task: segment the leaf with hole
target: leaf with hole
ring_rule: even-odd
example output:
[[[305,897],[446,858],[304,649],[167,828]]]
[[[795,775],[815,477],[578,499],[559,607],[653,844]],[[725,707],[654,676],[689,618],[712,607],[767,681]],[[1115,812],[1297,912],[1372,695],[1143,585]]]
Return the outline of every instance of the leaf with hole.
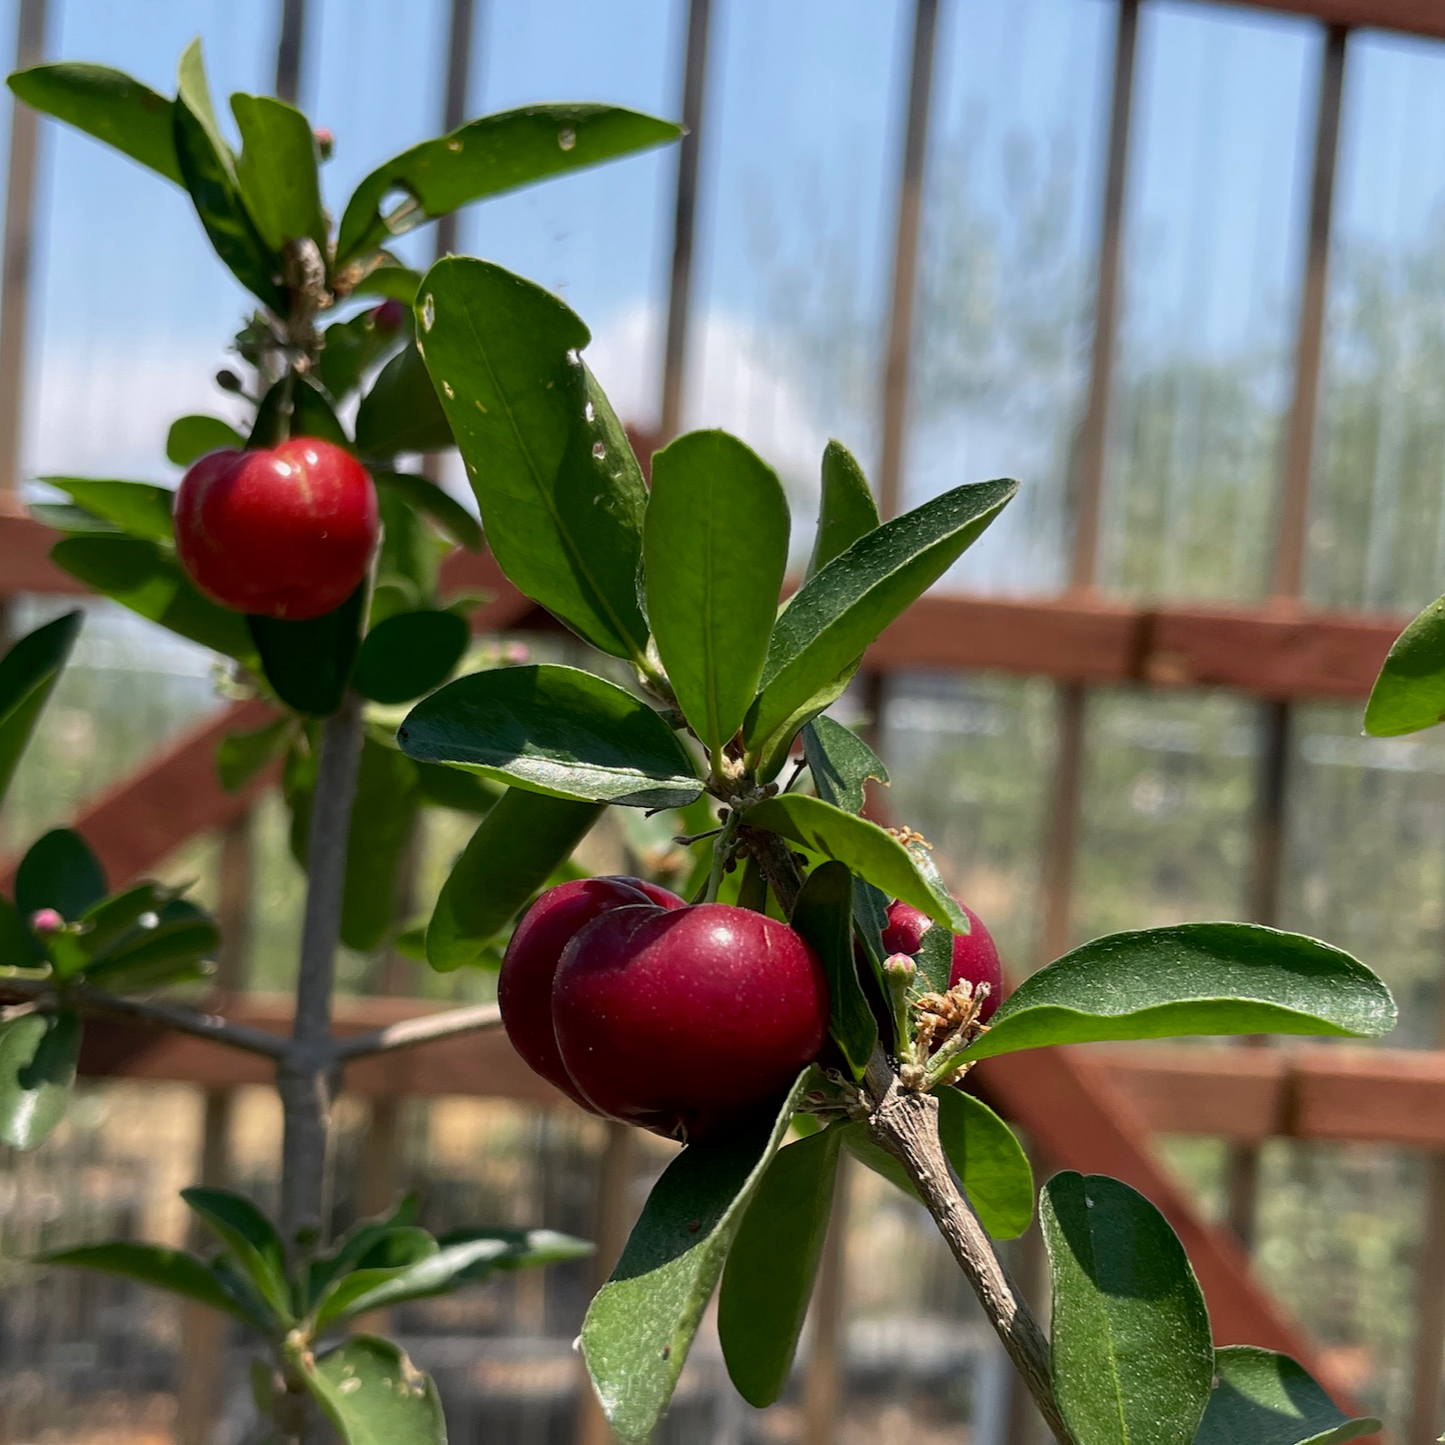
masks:
[[[842,1130],[828,1129],[781,1149],[771,1160],[749,1204],[727,1258],[719,1294],[718,1329],[730,1379],[744,1399],[758,1409],[775,1403],[787,1386],[830,1223]]]
[[[82,479],[62,476],[48,476],[39,479],[67,493],[77,505],[91,514],[115,525],[127,534],[169,544],[173,537],[172,515],[174,492],[168,488],[143,482]]]
[[[242,449],[245,445],[245,438],[229,423],[219,418],[198,414],[182,416],[172,423],[168,432],[166,446],[166,458],[175,465],[185,467],[212,451],[226,449]]]
[[[1371,971],[1343,951],[1314,939],[1250,923],[1196,923],[1106,936],[1080,947],[1030,976],[999,1007],[988,1030],[962,1056],[970,1060],[1055,1044],[1195,1035],[1269,1033],[1377,1037],[1393,1028],[1397,1010],[1388,989]]]
[[[1077,1440],[1092,1445],[1191,1445],[1210,1393],[1214,1364],[1209,1318],[1202,1293],[1180,1242],[1158,1209],[1128,1185],[1108,1177],[1065,1172],[1050,1180],[1041,1194],[1040,1213],[1052,1284],[1051,1375],[1059,1409]]]
[[[582,1350],[604,1415],[614,1432],[630,1443],[647,1440],[665,1411],[741,1220],[788,1128],[793,1112],[816,1076],[811,1068],[798,1077],[771,1127],[760,1121],[718,1140],[688,1145],[669,1165],[654,1188],[610,1278],[594,1298],[582,1326]]]
[[[623,428],[578,354],[591,340],[587,327],[562,301],[534,284],[487,262],[451,256],[427,272],[418,301],[418,342],[464,460],[490,548],[503,571],[517,587],[600,651],[643,662],[649,633],[636,597],[647,489]]]
[[[384,163],[362,180],[346,206],[339,231],[336,263],[337,267],[385,243],[396,234],[485,197],[511,190],[560,172],[587,167],[677,138],[682,133],[676,125],[623,109],[602,105],[539,105],[475,119],[449,135],[425,141]],[[387,215],[380,209],[389,197],[400,190],[409,198]]]
[[[366,1335],[356,1335],[314,1358],[300,1345],[294,1347],[293,1365],[346,1445],[444,1445],[447,1440],[444,1413],[432,1378],[414,1366],[403,1349],[389,1341]]]
[[[853,876],[843,864],[829,861],[810,871],[803,884],[791,914],[790,925],[808,942],[818,956],[827,974],[830,1000],[830,1036],[839,1047],[856,1078],[861,1078],[878,1036],[877,1023],[859,982],[853,937],[852,918]]]
[[[856,734],[826,715],[820,715],[804,726],[802,732],[804,754],[818,797],[848,813],[861,814],[866,800],[866,783],[871,779],[886,785],[890,781],[887,769],[871,748]]]
[[[652,489],[643,528],[644,573],[648,615],[659,655],[684,715],[716,763],[741,724],[755,694],[767,651],[787,561],[790,521],[787,500],[776,474],[748,447],[723,431],[704,431],[679,437],[652,458]],[[746,518],[746,536],[738,529]]]
[[[1381,1420],[1365,1417],[1353,1418],[1340,1411],[1322,1387],[1295,1361],[1284,1355],[1258,1347],[1230,1346],[1215,1351],[1214,1385],[1193,1445],[1336,1445],[1381,1431]]]
[[[404,752],[417,759],[468,767],[494,780],[559,798],[651,808],[682,806],[703,790],[686,750],[663,719],[651,708],[620,687],[582,670],[552,665],[534,665],[480,671],[455,680],[416,704],[397,733]]]
[[[35,1149],[45,1142],[63,1118],[72,1095],[83,1029],[79,1016],[67,1010],[56,1013],[32,1013],[0,1023],[0,1142],[25,1153]]]
[[[301,713],[326,717],[337,710],[345,694],[360,645],[360,621],[369,588],[365,580],[342,606],[317,618],[302,620],[285,620],[252,614],[245,618],[260,658],[261,670],[281,701]]]
[[[81,628],[84,614],[77,608],[32,631],[16,641],[0,659],[0,804],[4,801],[10,783],[40,715],[53,690]]]
[[[471,633],[466,620],[448,611],[420,610],[394,615],[372,628],[364,638],[357,660],[354,685],[363,696],[385,705],[407,702],[443,684],[452,673],[467,647]]]
[[[805,581],[880,524],[877,506],[862,468],[844,445],[836,440],[829,440],[823,455],[819,514],[815,541],[805,575]]]

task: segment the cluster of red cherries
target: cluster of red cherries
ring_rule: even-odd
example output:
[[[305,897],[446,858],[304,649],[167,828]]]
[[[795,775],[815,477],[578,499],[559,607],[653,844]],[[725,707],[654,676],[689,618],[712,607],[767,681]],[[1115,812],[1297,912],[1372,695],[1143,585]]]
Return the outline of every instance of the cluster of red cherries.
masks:
[[[511,1044],[531,1067],[587,1110],[681,1140],[714,1137],[776,1104],[801,1069],[823,1053],[829,1029],[829,994],[824,970],[810,945],[792,927],[752,910],[718,903],[688,904],[663,888],[635,878],[601,877],[558,884],[541,895],[517,926],[503,960],[497,997]],[[954,937],[950,987],[963,983],[990,988],[979,1014],[985,1021],[1000,1000],[1001,972],[997,950],[983,925],[970,913],[971,933]],[[893,903],[883,941],[890,954],[916,955],[933,920],[905,903]]]

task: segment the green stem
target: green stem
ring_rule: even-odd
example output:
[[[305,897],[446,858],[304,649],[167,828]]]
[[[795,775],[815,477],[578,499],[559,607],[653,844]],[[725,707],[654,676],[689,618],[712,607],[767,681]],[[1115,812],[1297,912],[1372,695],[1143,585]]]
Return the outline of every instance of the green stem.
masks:
[[[716,902],[727,864],[735,849],[742,815],[738,809],[734,808],[729,811],[721,831],[715,842],[712,864],[703,901]]]

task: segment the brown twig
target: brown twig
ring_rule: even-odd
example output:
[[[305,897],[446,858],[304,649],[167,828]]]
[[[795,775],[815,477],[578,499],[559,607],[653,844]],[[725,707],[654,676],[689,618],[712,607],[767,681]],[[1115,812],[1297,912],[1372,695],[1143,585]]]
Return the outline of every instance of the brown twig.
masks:
[[[366,1056],[393,1051],[464,1034],[499,1027],[502,1021],[497,1005],[488,1004],[455,1009],[433,1015],[405,1020],[339,1040],[334,1045],[334,1056],[339,1063]]]

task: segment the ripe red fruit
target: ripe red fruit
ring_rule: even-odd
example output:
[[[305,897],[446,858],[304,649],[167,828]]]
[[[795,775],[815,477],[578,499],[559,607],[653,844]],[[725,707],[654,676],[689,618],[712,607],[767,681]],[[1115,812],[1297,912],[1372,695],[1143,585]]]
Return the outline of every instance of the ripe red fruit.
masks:
[[[392,334],[400,330],[406,316],[405,307],[394,298],[388,298],[372,309],[373,326],[384,334]]]
[[[517,1053],[537,1072],[590,1111],[592,1106],[571,1081],[558,1050],[552,1022],[552,983],[564,948],[582,928],[607,911],[628,906],[652,905],[669,910],[684,907],[683,899],[658,886],[632,877],[599,877],[566,882],[548,889],[534,903],[515,928],[503,960],[498,985],[498,1001],[506,1031]]]
[[[965,905],[959,904],[972,928],[968,935],[954,935],[949,987],[965,982],[973,986],[986,983],[990,992],[979,1008],[979,1020],[986,1023],[1002,1001],[1002,970],[998,951],[987,929],[975,913]],[[881,936],[887,954],[900,953],[915,956],[921,948],[924,934],[935,924],[928,915],[902,901],[894,901],[887,910],[888,925]]]
[[[790,927],[751,910],[713,903],[667,911],[653,907],[627,907],[604,913],[580,932],[564,951],[552,988],[552,1014],[559,1054],[573,1082],[598,1110],[668,1137],[691,1140],[715,1135],[779,1099],[800,1070],[818,1054],[828,1034],[829,998],[825,974],[813,950]]]
[[[174,521],[178,556],[190,578],[211,599],[233,610],[291,620],[314,618],[339,607],[364,579],[380,534],[376,496],[369,474],[349,452],[321,439],[298,437],[270,449],[219,450],[202,457],[188,470],[175,496]]]

